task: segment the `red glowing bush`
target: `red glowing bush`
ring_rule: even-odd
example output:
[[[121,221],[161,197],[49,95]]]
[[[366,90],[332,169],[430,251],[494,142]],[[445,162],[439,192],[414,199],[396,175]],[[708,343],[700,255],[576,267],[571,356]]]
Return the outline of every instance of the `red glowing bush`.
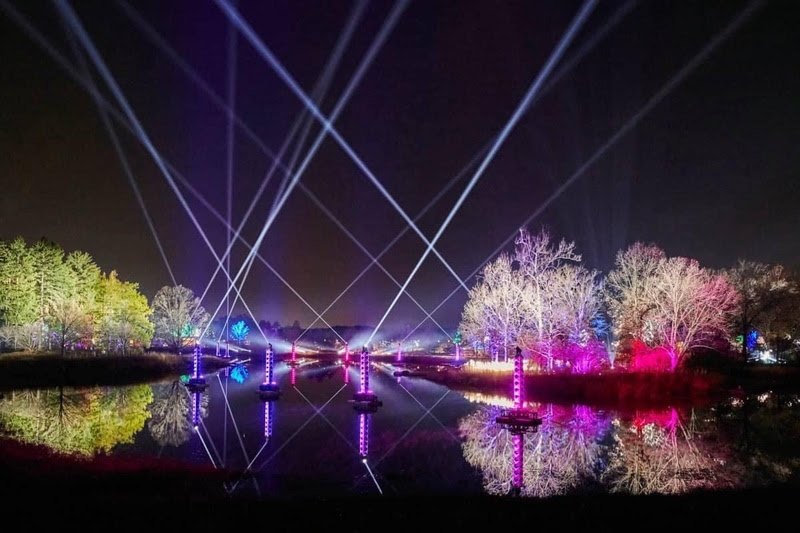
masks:
[[[629,366],[630,370],[636,372],[667,372],[672,370],[672,366],[670,358],[666,349],[662,347],[651,348],[641,341],[637,339],[633,341],[631,362]]]

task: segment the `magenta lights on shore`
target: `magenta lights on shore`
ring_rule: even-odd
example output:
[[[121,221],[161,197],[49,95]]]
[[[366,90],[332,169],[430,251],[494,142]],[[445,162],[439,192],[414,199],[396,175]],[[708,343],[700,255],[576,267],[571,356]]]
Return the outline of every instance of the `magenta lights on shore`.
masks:
[[[512,491],[518,495],[521,491],[523,484],[524,450],[524,433],[516,433],[512,435],[513,456],[512,475]]]
[[[369,449],[369,415],[366,413],[359,413],[359,452],[362,462],[366,462]]]
[[[365,346],[362,350],[360,364],[360,392],[365,393],[369,392],[369,353]]]

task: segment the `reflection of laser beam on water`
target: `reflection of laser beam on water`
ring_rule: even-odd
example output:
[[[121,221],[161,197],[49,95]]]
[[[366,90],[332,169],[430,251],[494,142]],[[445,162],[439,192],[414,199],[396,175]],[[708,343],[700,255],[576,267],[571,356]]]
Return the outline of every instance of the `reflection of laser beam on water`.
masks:
[[[688,62],[678,71],[632,116],[585,162],[564,182],[528,217],[518,227],[525,227],[538,216],[570,186],[581,177],[598,160],[603,156],[624,136],[637,126],[640,121],[694,71],[698,66],[702,65],[711,53],[746,22],[765,4],[764,0],[754,0],[720,31]],[[494,250],[467,276],[467,280],[472,278],[507,245],[516,236],[517,229]],[[430,313],[433,314],[459,291],[459,285]],[[405,342],[428,318],[424,318],[405,338]]]
[[[249,458],[242,438],[237,425],[235,417],[230,406],[227,394],[222,385],[222,381],[218,373],[217,376],[220,387],[225,403],[227,411],[230,415],[234,428],[242,450],[243,455],[245,458],[245,460],[249,462]]]
[[[351,448],[355,449],[351,442],[347,439],[337,427],[307,398],[297,387],[293,387],[294,389],[316,412]]]

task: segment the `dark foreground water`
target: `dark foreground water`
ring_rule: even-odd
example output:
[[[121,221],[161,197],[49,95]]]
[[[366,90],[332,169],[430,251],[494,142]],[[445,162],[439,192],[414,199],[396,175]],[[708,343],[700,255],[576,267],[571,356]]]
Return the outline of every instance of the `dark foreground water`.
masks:
[[[57,450],[87,456],[99,453],[132,457],[161,457],[254,473],[225,487],[232,494],[271,496],[333,496],[382,493],[391,495],[511,493],[533,496],[594,492],[680,493],[696,489],[732,489],[797,481],[800,470],[800,397],[768,394],[751,397],[734,397],[717,406],[617,412],[584,406],[535,405],[544,421],[537,432],[514,436],[494,421],[507,399],[460,392],[421,379],[392,377],[390,367],[375,365],[370,386],[384,404],[373,414],[358,414],[349,401],[358,386],[358,370],[349,368],[347,384],[343,367],[325,363],[306,363],[293,372],[281,362],[275,375],[283,394],[276,402],[263,403],[256,392],[264,370],[242,367],[208,376],[209,388],[203,395],[192,396],[179,381],[136,386],[11,392],[0,403],[0,432],[20,440],[46,445]]]

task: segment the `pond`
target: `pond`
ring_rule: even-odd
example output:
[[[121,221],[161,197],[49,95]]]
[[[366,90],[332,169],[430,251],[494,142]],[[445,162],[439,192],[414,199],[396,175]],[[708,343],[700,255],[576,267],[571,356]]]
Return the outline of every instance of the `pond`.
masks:
[[[394,377],[391,365],[373,364],[370,387],[384,404],[373,413],[357,413],[351,401],[358,386],[358,368],[307,360],[295,368],[278,362],[275,377],[283,393],[277,401],[261,402],[257,390],[265,375],[261,366],[239,366],[208,376],[208,390],[192,395],[179,380],[123,387],[12,391],[0,401],[0,430],[6,436],[78,455],[106,454],[129,457],[159,457],[251,473],[225,485],[229,494],[268,497],[319,497],[366,494],[417,495],[424,494],[515,494],[534,497],[593,492],[680,493],[697,489],[732,489],[796,481],[800,463],[800,397],[791,395],[766,394],[736,397],[712,406],[622,412],[581,405],[530,404],[543,420],[537,431],[514,435],[494,421],[503,407],[512,404],[508,398],[456,391],[420,378]]]

